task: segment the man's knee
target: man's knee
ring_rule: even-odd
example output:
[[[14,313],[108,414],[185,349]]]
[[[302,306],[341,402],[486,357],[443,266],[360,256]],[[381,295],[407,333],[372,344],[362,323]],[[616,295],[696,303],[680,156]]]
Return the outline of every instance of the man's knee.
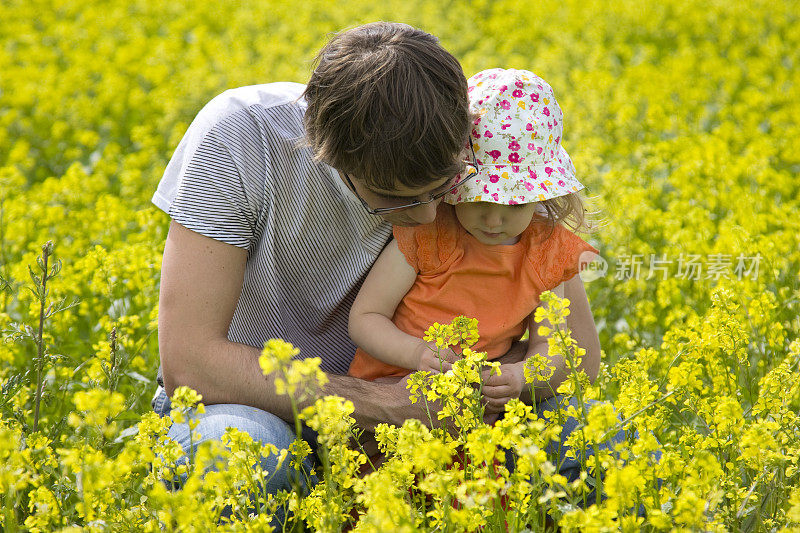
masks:
[[[232,428],[249,435],[253,440],[262,444],[275,446],[279,450],[287,449],[297,437],[288,423],[271,413],[250,406],[231,404],[218,404],[205,406],[205,413],[195,415],[199,422],[192,432],[187,423],[173,424],[167,436],[181,446],[185,454],[182,462],[187,461],[197,447],[208,441],[221,441],[227,430]],[[306,476],[291,472],[289,457],[280,464],[278,454],[266,453],[260,458],[261,468],[268,472],[266,491],[273,494],[282,489],[293,489],[299,484],[303,490],[307,489]],[[304,461],[305,469],[310,473],[313,467],[310,457]]]
[[[234,428],[250,435],[254,441],[258,441],[264,444],[271,444],[281,449],[287,448],[294,439],[295,435],[288,424],[274,414],[250,406],[231,404],[218,404],[205,406],[205,413],[196,415],[199,423],[192,433],[190,440],[189,424],[173,424],[168,436],[180,444],[187,452],[190,441],[195,444],[211,440],[220,440],[228,428]]]

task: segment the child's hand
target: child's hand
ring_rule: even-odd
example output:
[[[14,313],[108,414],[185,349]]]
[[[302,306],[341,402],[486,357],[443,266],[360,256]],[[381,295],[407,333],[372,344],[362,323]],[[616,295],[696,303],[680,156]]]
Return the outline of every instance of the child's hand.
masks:
[[[435,342],[422,342],[419,349],[419,353],[417,370],[425,371],[429,371],[433,373],[448,372],[452,367],[452,363],[461,358],[451,348],[447,347],[439,348],[439,354],[437,355]]]
[[[525,385],[525,381],[523,367],[523,362],[500,365],[501,374],[485,377],[484,385],[482,390],[486,413],[499,413],[503,412],[505,404],[512,398],[519,398]]]

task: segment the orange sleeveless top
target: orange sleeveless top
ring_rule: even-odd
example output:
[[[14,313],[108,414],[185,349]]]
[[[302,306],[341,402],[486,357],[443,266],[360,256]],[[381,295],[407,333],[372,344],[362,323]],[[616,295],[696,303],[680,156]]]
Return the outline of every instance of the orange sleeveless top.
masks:
[[[515,245],[490,245],[481,244],[458,223],[453,206],[442,203],[438,208],[436,220],[430,224],[408,228],[394,227],[394,236],[407,261],[417,272],[416,280],[398,306],[392,320],[400,330],[420,338],[434,322],[450,323],[454,317],[461,315],[477,319],[480,338],[473,350],[487,352],[489,360],[506,353],[513,342],[518,341],[527,329],[528,318],[540,302],[539,295],[574,277],[579,271],[579,257],[584,252],[598,253],[596,249],[562,226],[551,227],[543,218],[536,216]],[[404,376],[412,370],[386,364],[374,358],[359,348],[350,366],[349,375],[369,380],[390,376]]]

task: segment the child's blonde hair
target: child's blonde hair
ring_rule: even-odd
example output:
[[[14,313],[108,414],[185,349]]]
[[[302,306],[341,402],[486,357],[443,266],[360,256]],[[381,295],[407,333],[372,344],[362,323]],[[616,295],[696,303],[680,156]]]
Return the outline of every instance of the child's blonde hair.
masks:
[[[559,224],[563,224],[574,232],[592,233],[597,230],[598,222],[597,218],[599,211],[590,211],[591,202],[591,198],[584,199],[583,194],[578,192],[538,202],[547,213],[544,217],[553,228]]]

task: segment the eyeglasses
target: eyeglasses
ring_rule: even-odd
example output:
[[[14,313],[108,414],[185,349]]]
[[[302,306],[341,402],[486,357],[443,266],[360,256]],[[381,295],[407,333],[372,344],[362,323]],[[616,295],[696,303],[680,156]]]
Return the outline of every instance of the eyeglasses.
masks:
[[[471,161],[465,161],[466,165],[469,170],[463,178],[459,179],[461,174],[457,175],[452,179],[456,181],[445,190],[432,194],[428,200],[423,201],[415,200],[410,203],[397,206],[372,208],[367,203],[358,193],[347,173],[343,172],[347,184],[357,197],[366,211],[370,214],[375,215],[380,215],[394,212],[428,204],[456,191],[459,187],[469,180],[475,177],[478,173],[478,165],[471,138],[470,137],[469,142],[471,157]]]

